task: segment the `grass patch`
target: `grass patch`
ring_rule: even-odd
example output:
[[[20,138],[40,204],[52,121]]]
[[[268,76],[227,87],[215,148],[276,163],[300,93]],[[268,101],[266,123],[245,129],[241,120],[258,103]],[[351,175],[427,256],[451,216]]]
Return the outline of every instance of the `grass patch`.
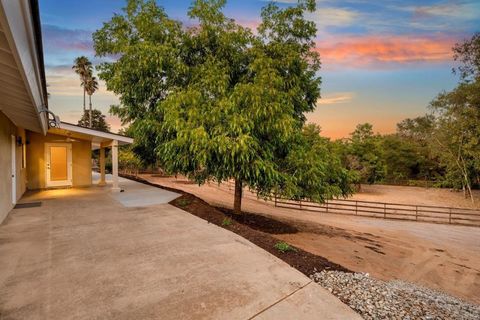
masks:
[[[293,247],[287,243],[283,241],[281,241],[276,243],[275,243],[274,247],[279,251],[283,253],[285,253],[291,251],[295,252],[297,251],[296,248]]]
[[[185,207],[191,204],[191,200],[187,198],[181,198],[176,201],[176,204],[181,207]]]
[[[227,217],[225,217],[222,222],[222,224],[221,222],[222,226],[229,226],[233,223],[232,219],[231,219]]]

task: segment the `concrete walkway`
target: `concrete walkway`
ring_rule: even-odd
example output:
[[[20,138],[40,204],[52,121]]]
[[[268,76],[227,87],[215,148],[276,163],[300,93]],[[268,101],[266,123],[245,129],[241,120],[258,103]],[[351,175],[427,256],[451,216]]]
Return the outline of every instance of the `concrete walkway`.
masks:
[[[0,228],[0,319],[7,319],[360,319],[360,317],[336,298],[296,270],[243,238],[163,202],[175,195],[161,190],[136,183],[122,181],[125,191],[120,195],[111,194],[108,187],[100,188],[53,190],[30,193],[22,198],[23,203],[41,202],[41,206],[13,210]],[[146,206],[132,197],[133,193],[140,197],[146,193]],[[161,203],[152,204],[153,198],[162,199]]]

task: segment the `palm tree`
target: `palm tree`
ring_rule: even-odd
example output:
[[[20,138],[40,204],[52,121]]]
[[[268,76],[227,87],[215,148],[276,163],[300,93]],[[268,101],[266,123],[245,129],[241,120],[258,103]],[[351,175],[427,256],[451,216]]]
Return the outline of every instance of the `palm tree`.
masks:
[[[88,78],[90,78],[92,73],[92,64],[87,57],[83,56],[79,56],[81,57],[77,57],[74,61],[74,65],[72,67],[79,76],[81,81],[81,85],[83,88],[83,109],[85,113],[86,107],[86,99],[85,101],[86,90],[85,86]]]
[[[94,76],[90,73],[89,77],[87,78],[85,83],[84,88],[89,96],[89,126],[91,129],[92,125],[92,104],[91,97],[95,92],[98,88],[98,82],[95,76]]]

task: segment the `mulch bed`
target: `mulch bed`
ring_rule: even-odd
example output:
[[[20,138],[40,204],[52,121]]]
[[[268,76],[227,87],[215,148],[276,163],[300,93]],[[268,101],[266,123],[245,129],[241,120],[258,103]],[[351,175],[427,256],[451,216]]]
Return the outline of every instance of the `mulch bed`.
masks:
[[[281,234],[296,233],[297,229],[295,227],[283,222],[252,213],[245,213],[241,215],[234,215],[231,210],[223,208],[216,208],[199,198],[191,194],[182,191],[152,183],[139,177],[126,175],[121,176],[146,184],[182,194],[180,197],[170,202],[170,204],[190,213],[218,226],[233,232],[241,236],[270,253],[279,258],[306,275],[309,276],[316,272],[324,270],[334,270],[339,271],[352,272],[342,266],[332,262],[325,258],[292,246],[296,250],[292,251],[282,252],[275,248],[275,244],[280,241],[272,235],[275,234]]]

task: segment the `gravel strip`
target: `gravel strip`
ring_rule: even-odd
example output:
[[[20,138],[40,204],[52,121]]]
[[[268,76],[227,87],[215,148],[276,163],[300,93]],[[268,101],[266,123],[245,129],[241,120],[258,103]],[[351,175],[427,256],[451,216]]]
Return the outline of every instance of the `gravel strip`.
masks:
[[[400,319],[404,320],[423,319],[445,319],[480,320],[480,307],[463,301],[440,292],[398,280],[386,282],[372,278],[367,274],[361,273],[346,273],[338,271],[324,271],[311,275],[312,280],[320,284],[357,312],[365,319]]]

